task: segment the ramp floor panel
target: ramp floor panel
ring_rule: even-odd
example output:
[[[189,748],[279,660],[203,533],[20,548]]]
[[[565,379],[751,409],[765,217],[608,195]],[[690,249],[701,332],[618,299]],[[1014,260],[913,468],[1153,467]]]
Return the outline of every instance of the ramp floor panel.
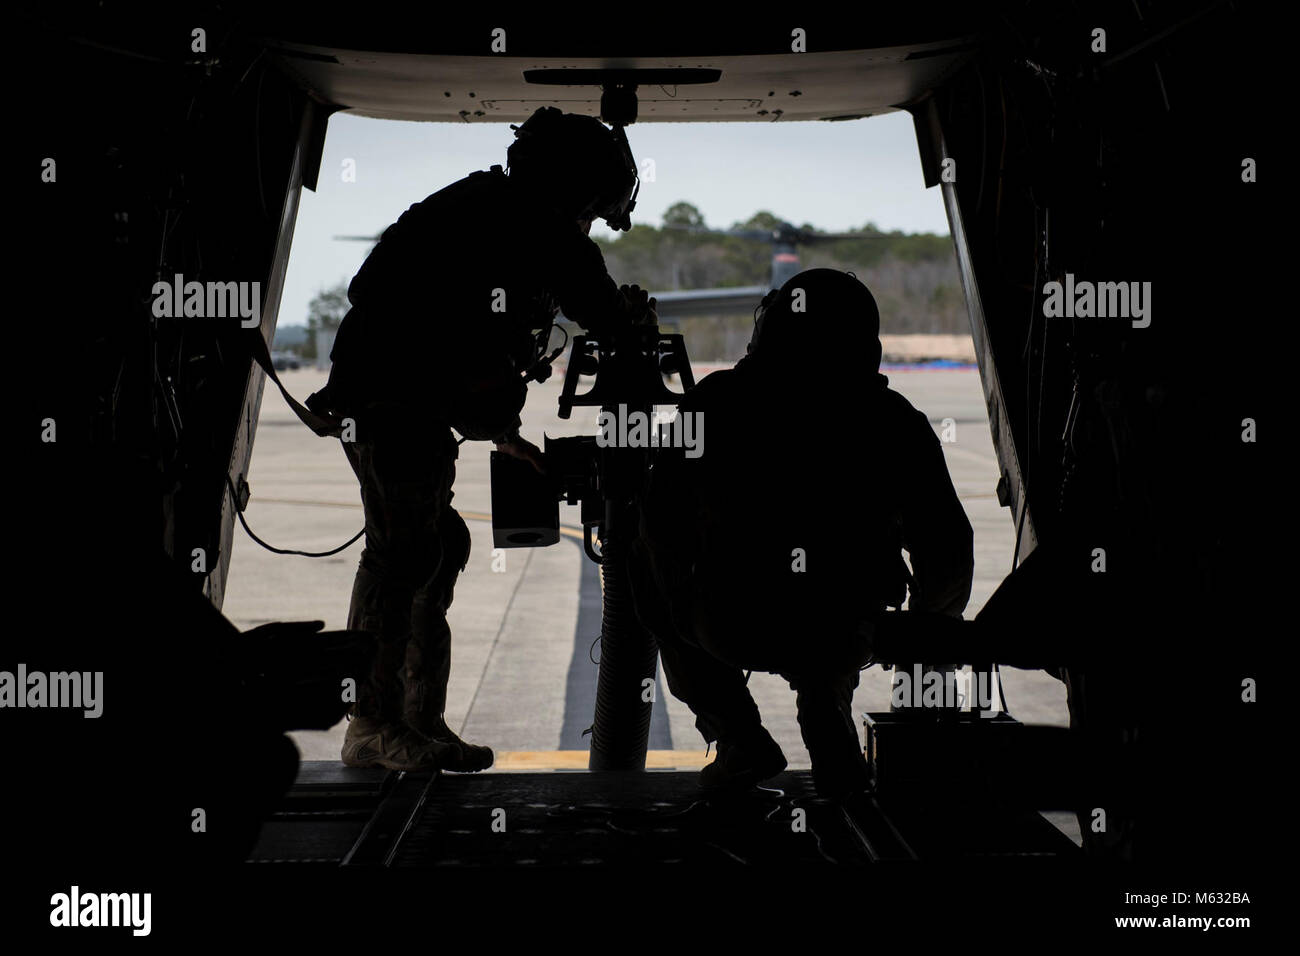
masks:
[[[1079,849],[1037,813],[1014,807],[936,799],[934,794],[861,795],[841,805],[817,798],[809,771],[788,771],[759,788],[727,795],[701,792],[697,772],[592,773],[559,771],[468,775],[347,769],[335,761],[304,762],[296,783],[267,821],[249,862],[409,869],[453,866],[506,867],[672,864],[848,864],[900,860],[954,860],[973,857],[1074,855]]]
[[[465,776],[444,774],[432,780],[388,862],[393,867],[598,865],[603,864],[776,864],[868,862],[869,857],[840,809],[815,797],[809,773],[785,773],[762,788],[731,796],[710,796],[700,792],[696,773],[652,772],[639,774],[551,772]]]
[[[978,857],[1049,857],[1074,856],[1082,853],[1078,846],[1038,812],[1012,805],[951,799],[941,802],[926,794],[910,797],[895,795],[875,797],[874,804],[903,838],[911,851],[918,859],[951,861]]]
[[[249,856],[249,862],[338,865],[356,842],[385,794],[392,786],[395,775],[386,770],[347,768],[337,760],[327,761],[303,761],[294,784],[277,809],[264,823],[258,842]]]

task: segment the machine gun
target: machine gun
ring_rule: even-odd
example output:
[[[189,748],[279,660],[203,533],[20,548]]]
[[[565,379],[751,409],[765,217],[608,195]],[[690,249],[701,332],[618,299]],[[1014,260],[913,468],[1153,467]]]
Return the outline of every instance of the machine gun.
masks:
[[[642,770],[645,766],[652,702],[644,695],[645,681],[655,679],[658,650],[653,637],[637,621],[630,591],[627,548],[636,535],[635,515],[656,447],[626,447],[591,436],[545,439],[546,475],[539,474],[530,464],[493,451],[491,459],[493,533],[495,547],[539,547],[559,541],[559,501],[580,506],[585,554],[600,564],[603,582],[601,652],[589,767],[593,770]],[[575,337],[559,402],[559,416],[568,419],[574,406],[599,406],[604,414],[627,416],[639,412],[650,422],[656,405],[676,405],[694,382],[682,335],[662,333],[656,325],[635,325],[612,335]],[[684,391],[673,392],[664,384],[666,375],[679,375]],[[587,392],[577,393],[582,376],[596,379]]]

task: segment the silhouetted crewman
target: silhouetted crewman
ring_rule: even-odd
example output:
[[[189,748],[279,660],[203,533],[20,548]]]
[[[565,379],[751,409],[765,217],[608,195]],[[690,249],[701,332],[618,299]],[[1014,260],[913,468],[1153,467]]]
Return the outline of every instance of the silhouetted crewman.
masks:
[[[669,687],[692,708],[705,740],[718,742],[718,758],[701,773],[703,786],[749,785],[778,773],[787,765],[782,751],[763,726],[742,670],[781,673],[797,692],[798,718],[819,791],[834,796],[866,786],[867,770],[850,702],[862,667],[870,657],[874,621],[886,607],[901,607],[910,589],[910,608],[959,616],[969,598],[973,567],[972,531],[948,474],[939,441],[929,424],[880,374],[879,312],[869,290],[851,274],[816,268],[799,274],[765,299],[747,355],[735,368],[710,374],[681,402],[678,413],[703,416],[704,453],[695,459],[673,450],[662,450],[650,476],[642,517],[642,573],[637,608],[658,639]],[[909,551],[911,575],[900,552]]]
[[[356,421],[356,440],[343,447],[360,482],[366,522],[366,540],[351,599],[348,626],[379,636],[376,668],[360,691],[341,756],[348,765],[475,771],[492,765],[492,750],[461,741],[443,719],[450,664],[450,633],[446,619],[456,577],[468,562],[469,530],[451,505],[457,446],[452,427],[468,438],[494,441],[498,450],[541,464],[540,450],[518,434],[528,372],[542,356],[557,309],[589,330],[639,319],[654,305],[637,286],[619,288],[608,275],[599,248],[586,235],[594,218],[626,230],[637,174],[625,138],[596,119],[544,108],[519,127],[508,151],[509,175],[497,167],[470,175],[409,208],[383,235],[349,286],[350,309],[336,335],[329,385],[308,404]]]

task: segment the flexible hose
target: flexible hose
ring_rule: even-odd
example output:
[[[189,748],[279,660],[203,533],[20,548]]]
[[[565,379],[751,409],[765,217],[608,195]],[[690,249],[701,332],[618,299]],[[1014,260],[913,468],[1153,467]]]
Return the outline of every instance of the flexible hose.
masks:
[[[635,614],[630,587],[626,545],[618,536],[619,523],[615,522],[613,530],[602,542],[603,607],[602,611],[601,652],[589,766],[590,770],[644,770],[653,702],[645,700],[645,680],[655,681],[658,651],[653,636],[641,626]]]

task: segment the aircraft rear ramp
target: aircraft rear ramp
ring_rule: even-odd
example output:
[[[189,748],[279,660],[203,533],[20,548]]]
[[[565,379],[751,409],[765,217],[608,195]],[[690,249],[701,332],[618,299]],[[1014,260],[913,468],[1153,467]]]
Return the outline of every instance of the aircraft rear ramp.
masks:
[[[733,794],[701,793],[694,771],[650,771],[640,774],[551,771],[465,775],[405,773],[350,769],[330,761],[307,761],[281,809],[268,821],[250,860],[268,864],[315,864],[402,869],[475,866],[536,867],[651,864],[760,865],[862,864],[907,860],[947,861],[1012,856],[1072,856],[1081,851],[1037,812],[1010,805],[965,798],[954,792],[923,801],[898,794],[886,802],[867,795],[841,806],[817,797],[808,771],[788,771],[758,788]]]

